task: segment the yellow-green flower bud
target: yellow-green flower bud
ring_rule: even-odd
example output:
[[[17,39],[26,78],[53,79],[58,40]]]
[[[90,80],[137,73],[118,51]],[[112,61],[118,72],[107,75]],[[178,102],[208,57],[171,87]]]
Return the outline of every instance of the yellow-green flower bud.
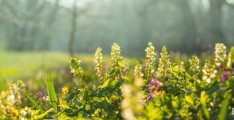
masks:
[[[157,77],[162,78],[168,77],[169,76],[169,72],[171,65],[170,58],[167,51],[165,45],[162,49],[162,52],[160,54],[161,58],[160,56],[159,64],[157,72]]]
[[[217,71],[215,68],[216,67],[211,64],[209,63],[211,62],[206,61],[204,67],[202,69],[203,75],[202,79],[206,81],[207,83],[211,83],[211,80],[216,77]]]
[[[83,75],[84,71],[80,66],[81,60],[77,60],[76,58],[71,58],[70,63],[71,74],[72,72],[74,75],[75,76],[79,75],[81,78]]]
[[[156,58],[156,54],[154,50],[155,49],[151,41],[150,43],[149,41],[148,46],[145,50],[146,52],[145,69],[147,77],[148,76],[150,76],[154,69]]]
[[[218,67],[222,65],[222,64],[225,60],[226,56],[226,46],[225,45],[221,43],[217,43],[215,46],[215,57],[214,62],[215,60],[215,65]]]
[[[95,53],[94,64],[95,62],[95,70],[98,77],[99,77],[102,75],[102,71],[103,65],[102,64],[103,60],[102,62],[103,55],[102,57],[102,50],[99,46],[99,49],[98,47]]]
[[[199,70],[199,62],[200,62],[197,56],[192,56],[191,60],[190,58],[189,61],[190,65],[190,69],[194,72],[198,72]]]
[[[143,76],[142,70],[142,66],[139,64],[135,66],[134,70],[134,74],[135,78],[142,78]]]
[[[111,49],[111,64],[114,70],[115,69],[120,69],[121,67],[120,62],[122,62],[123,57],[121,55],[120,50],[120,46],[118,44],[114,43]]]

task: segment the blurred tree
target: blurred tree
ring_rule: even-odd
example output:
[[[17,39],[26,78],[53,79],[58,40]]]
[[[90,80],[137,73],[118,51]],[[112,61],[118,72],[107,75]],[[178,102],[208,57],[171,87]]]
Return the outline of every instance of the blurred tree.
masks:
[[[158,0],[149,0],[141,1],[143,0],[138,0],[137,7],[137,11],[136,11],[138,16],[139,22],[139,26],[141,34],[139,34],[140,36],[140,40],[138,46],[141,52],[145,47],[146,44],[147,46],[148,41],[152,40],[151,35],[150,37],[150,33],[151,31],[149,27],[151,25],[146,23],[149,23],[149,19],[148,15],[150,11],[148,10],[152,7],[156,4],[157,4]],[[143,54],[145,53],[141,53],[139,54]]]
[[[201,44],[202,50],[207,50],[212,49],[212,45],[213,47],[215,43],[220,42],[226,44],[228,44],[228,42],[225,34],[223,29],[223,16],[224,12],[223,10],[223,6],[226,5],[230,7],[233,7],[234,5],[233,5],[226,1],[228,0],[209,0],[209,6],[208,17],[209,17],[208,31],[209,31],[207,35],[209,40],[203,41],[208,44]]]
[[[57,17],[56,18],[59,8],[59,1],[61,0],[56,0],[55,4],[53,5],[49,15],[48,16],[46,20],[45,26],[49,27],[47,28],[48,32],[45,33],[47,33],[44,39],[44,42],[42,42],[42,46],[41,44],[43,50],[48,50],[50,45],[51,36],[53,35],[53,24],[55,21]]]
[[[174,2],[177,2],[179,8],[182,15],[182,19],[181,23],[183,23],[179,25],[182,25],[177,27],[181,27],[182,30],[183,28],[183,33],[184,33],[182,38],[183,40],[181,45],[184,48],[179,51],[186,51],[186,52],[191,54],[196,52],[197,53],[201,52],[199,47],[200,45],[201,44],[197,42],[197,31],[194,14],[193,14],[189,5],[190,0],[179,0]]]
[[[69,38],[68,47],[68,51],[71,57],[72,55],[73,57],[74,53],[73,47],[75,42],[77,31],[77,25],[78,17],[84,14],[89,10],[90,6],[88,7],[86,7],[82,9],[77,7],[78,3],[77,4],[77,0],[73,0],[73,5],[71,11],[72,14],[70,15],[72,16],[71,21],[71,30]]]
[[[71,24],[72,22],[71,26],[71,30],[68,46],[70,56],[73,56],[74,55],[73,46],[76,35],[77,29],[76,30],[77,24],[77,6],[76,8],[77,4],[77,0],[74,0],[72,10],[72,20]]]
[[[222,8],[224,1],[225,0],[210,0],[210,11],[209,9],[210,15],[209,13],[210,21],[210,32],[212,37],[211,38],[214,42],[212,43],[223,42],[221,43],[226,43],[226,39],[224,33],[223,34],[222,21]]]
[[[20,51],[31,50],[53,50],[68,51],[71,55],[75,52],[94,52],[96,47],[102,47],[104,53],[108,53],[113,42],[117,42],[121,45],[122,49],[126,55],[145,55],[144,50],[148,41],[154,41],[156,46],[156,50],[160,50],[162,45],[167,45],[169,50],[180,51],[186,53],[200,53],[200,50],[209,50],[214,42],[223,42],[227,44],[233,43],[234,37],[232,33],[234,32],[232,21],[234,14],[232,8],[234,8],[231,0],[143,0],[133,0],[129,1],[123,0],[86,0],[70,0],[73,2],[58,0],[0,0],[0,36],[1,43],[6,43],[8,50]],[[60,45],[65,43],[65,47]]]
[[[5,15],[3,16],[4,22],[4,24],[7,31],[5,31],[7,38],[7,45],[8,45],[7,49],[10,50],[20,51],[29,50],[35,50],[36,48],[43,49],[48,49],[49,43],[49,39],[51,34],[46,34],[52,32],[51,27],[53,22],[56,18],[56,14],[58,9],[59,4],[59,0],[56,0],[56,4],[52,5],[52,4],[45,0],[28,0],[24,1],[20,0],[13,0],[9,1],[3,0],[2,3],[3,7],[0,8],[1,9],[1,13]],[[46,14],[50,10],[51,10],[50,14]]]

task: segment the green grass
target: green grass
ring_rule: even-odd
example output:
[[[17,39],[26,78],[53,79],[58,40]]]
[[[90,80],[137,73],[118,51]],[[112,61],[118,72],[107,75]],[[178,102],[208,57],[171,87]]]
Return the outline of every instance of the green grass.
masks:
[[[47,89],[47,93],[49,97],[51,106],[55,109],[54,110],[58,111],[57,110],[58,100],[56,94],[53,81],[50,74],[48,74],[47,77],[48,78],[44,81]]]
[[[25,53],[9,52],[0,52],[0,84],[1,90],[8,83],[6,82],[14,81],[20,79],[26,81],[30,79],[32,83],[34,80],[38,80],[42,78],[46,73],[51,72],[58,69],[68,66],[69,57],[68,55],[63,53],[47,52],[29,52]]]
[[[42,78],[46,78],[46,76],[49,72],[51,75],[52,79],[56,80],[59,83],[65,83],[70,81],[66,81],[71,74],[70,72],[69,65],[70,57],[67,53],[51,52],[0,52],[0,90],[5,89],[7,84],[12,81],[21,80],[30,85],[29,86],[33,89],[39,89],[37,88],[41,85],[43,85]],[[92,54],[79,54],[74,57],[76,57],[82,61],[82,67],[86,69],[93,69],[94,65],[93,61],[94,57]],[[108,67],[110,67],[110,57],[108,56],[104,56],[103,60],[104,64]],[[136,64],[137,60],[130,58],[129,58],[127,62],[129,63],[130,67]],[[94,71],[90,71],[91,74]]]

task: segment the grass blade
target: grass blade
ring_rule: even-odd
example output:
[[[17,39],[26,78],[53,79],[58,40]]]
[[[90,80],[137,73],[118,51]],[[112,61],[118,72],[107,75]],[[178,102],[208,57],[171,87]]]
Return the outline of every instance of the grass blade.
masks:
[[[48,73],[47,78],[45,82],[47,90],[48,95],[50,100],[51,105],[57,112],[57,101],[58,103],[57,98],[54,86],[53,81],[50,74],[49,75]]]

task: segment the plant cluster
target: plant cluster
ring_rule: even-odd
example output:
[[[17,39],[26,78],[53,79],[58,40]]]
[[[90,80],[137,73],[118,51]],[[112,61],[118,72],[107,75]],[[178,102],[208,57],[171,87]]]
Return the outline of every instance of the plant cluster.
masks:
[[[226,47],[221,43],[216,44],[215,49],[215,59],[210,61],[206,60],[203,66],[197,56],[192,56],[188,61],[172,62],[165,47],[163,47],[157,64],[156,56],[153,45],[150,41],[146,50],[146,56],[145,63],[139,63],[132,69],[127,69],[128,65],[124,62],[119,45],[115,43],[112,47],[111,54],[111,67],[108,67],[103,64],[102,48],[98,48],[95,54],[94,63],[94,77],[89,77],[85,70],[81,66],[81,61],[76,58],[71,58],[70,65],[71,72],[74,76],[74,80],[80,79],[82,83],[74,88],[70,88],[66,86],[62,87],[61,92],[56,93],[52,79],[49,75],[44,82],[47,89],[47,92],[39,91],[34,97],[29,93],[25,92],[26,86],[20,81],[9,85],[9,89],[1,92],[0,99],[0,119],[41,119],[45,118],[66,119],[122,119],[130,120],[141,119],[220,119],[232,119],[232,108],[234,108],[234,47],[231,48],[230,52],[226,52]],[[87,84],[88,78],[94,78],[95,84],[91,86]],[[103,70],[104,67],[108,69]]]

